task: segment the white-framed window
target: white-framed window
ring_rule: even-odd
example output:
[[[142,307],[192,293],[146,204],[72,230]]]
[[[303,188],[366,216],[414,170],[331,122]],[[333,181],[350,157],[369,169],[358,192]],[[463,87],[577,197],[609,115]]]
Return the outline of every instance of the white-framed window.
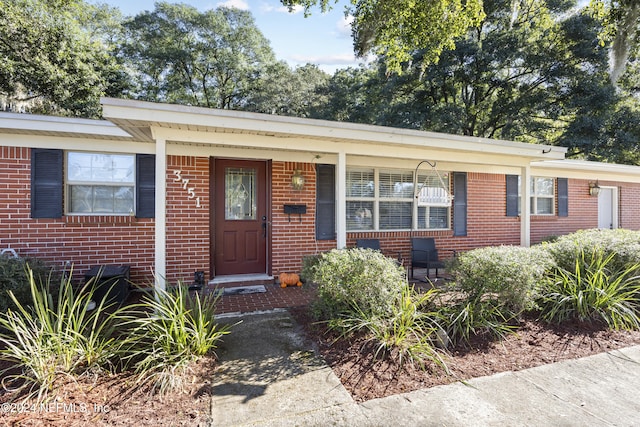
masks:
[[[450,211],[451,200],[450,196],[449,173],[441,173],[439,177],[433,174],[425,174],[419,173],[417,183],[419,190],[419,194],[417,212],[417,229],[446,229],[450,228],[449,220],[451,216]]]
[[[534,215],[553,215],[555,212],[555,178],[532,177],[530,181],[530,213]],[[521,178],[519,175],[518,180],[518,213],[520,214],[521,193],[520,188]]]
[[[375,173],[373,169],[370,170],[347,170],[346,175],[347,179],[346,188],[346,220],[347,230],[372,230],[376,228],[377,220],[377,214],[375,218],[373,215],[377,213],[376,204],[376,194]]]
[[[135,214],[135,155],[129,154],[95,153],[68,151],[66,155],[66,172],[65,176],[66,194],[66,210],[68,214]]]
[[[444,200],[441,195],[449,193],[448,174],[442,174],[443,179],[426,174],[418,174],[418,188],[422,189],[418,204],[414,195],[414,172],[409,170],[398,170],[365,168],[349,168],[347,172],[346,193],[346,208],[347,214],[346,223],[348,231],[369,230],[445,229],[450,228],[450,199]]]

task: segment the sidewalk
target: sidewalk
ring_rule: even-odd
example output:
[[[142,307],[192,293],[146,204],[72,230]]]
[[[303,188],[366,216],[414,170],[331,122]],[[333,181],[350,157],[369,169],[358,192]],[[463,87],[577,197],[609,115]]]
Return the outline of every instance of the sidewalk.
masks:
[[[241,317],[223,317],[224,321],[232,323],[242,319],[218,350],[221,366],[213,384],[214,394],[211,402],[212,426],[475,426],[632,426],[640,423],[640,345],[581,359],[561,362],[516,372],[509,372],[470,380],[467,384],[457,383],[359,403],[354,402],[332,371],[314,352],[310,343],[305,341],[300,328],[284,309],[266,313],[245,315]]]

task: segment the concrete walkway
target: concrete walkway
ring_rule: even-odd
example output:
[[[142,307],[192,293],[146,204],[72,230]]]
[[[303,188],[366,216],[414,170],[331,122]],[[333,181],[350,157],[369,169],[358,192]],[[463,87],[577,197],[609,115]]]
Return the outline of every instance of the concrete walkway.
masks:
[[[246,315],[241,318],[227,318],[228,323],[242,320],[225,339],[218,352],[221,362],[220,370],[214,379],[214,395],[211,402],[212,426],[503,426],[640,426],[640,345],[576,360],[566,361],[515,372],[509,372],[470,380],[466,385],[458,383],[357,403],[353,400],[329,367],[312,350],[311,343],[305,342],[300,328],[285,310],[267,313]]]

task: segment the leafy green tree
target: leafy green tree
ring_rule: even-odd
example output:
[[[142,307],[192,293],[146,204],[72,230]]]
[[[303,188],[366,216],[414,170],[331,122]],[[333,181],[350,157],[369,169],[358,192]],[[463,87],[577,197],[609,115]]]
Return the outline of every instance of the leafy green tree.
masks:
[[[315,65],[307,64],[292,70],[285,62],[275,62],[261,70],[259,79],[255,80],[247,101],[246,110],[280,115],[302,117],[318,117],[326,102],[325,92],[330,76]]]
[[[5,108],[52,114],[95,117],[100,115],[99,97],[104,94],[112,94],[120,89],[113,89],[123,83],[117,62],[109,54],[108,48],[85,29],[82,23],[90,22],[97,9],[79,0],[0,0],[0,55],[3,59],[0,63],[0,98],[4,100]]]
[[[422,51],[416,51],[406,64],[402,75],[389,75],[382,62],[375,66],[376,71],[369,73],[368,82],[355,84],[353,91],[360,94],[360,87],[366,87],[367,100],[359,104],[368,105],[369,122],[396,126],[440,131],[473,136],[513,139],[536,142],[557,138],[573,115],[569,102],[575,102],[585,84],[606,85],[607,50],[597,45],[598,24],[588,14],[578,14],[561,20],[571,4],[557,4],[553,10],[543,0],[521,0],[514,11],[514,2],[504,0],[490,0],[485,2],[486,19],[479,26],[457,41],[455,49],[442,53],[437,65],[424,58]]]
[[[154,11],[146,11],[125,22],[125,39],[122,52],[132,70],[137,87],[133,97],[147,100],[209,107],[242,109],[246,104],[248,95],[253,86],[253,81],[259,78],[261,69],[273,65],[276,61],[267,39],[260,33],[250,13],[233,8],[222,8],[200,12],[196,8],[182,4],[158,2]]]
[[[424,60],[429,63],[437,62],[442,50],[454,48],[456,38],[465,34],[468,28],[480,23],[484,15],[481,0],[352,0],[344,13],[353,16],[352,31],[355,52],[359,56],[365,56],[370,52],[385,56],[388,71],[400,72],[402,63],[409,60],[413,51],[422,48]],[[307,15],[313,7],[318,6],[324,12],[332,6],[331,0],[281,0],[282,4],[291,8],[295,6],[303,6]]]
[[[376,112],[379,105],[376,101],[377,86],[380,82],[376,76],[377,68],[362,66],[358,68],[351,67],[337,70],[328,82],[325,91],[327,101],[324,108],[316,117],[328,120],[375,124],[377,116]]]
[[[594,160],[636,165],[640,165],[640,104],[637,99],[630,97],[618,103],[609,118],[605,123],[603,131],[599,135],[596,148],[590,151],[588,158]]]
[[[605,18],[605,25],[601,34],[602,42],[611,41],[612,58],[611,69],[611,80],[615,85],[625,69],[631,50],[638,47],[640,40],[639,36],[640,18],[640,0],[592,0],[591,3],[594,12],[597,16]]]

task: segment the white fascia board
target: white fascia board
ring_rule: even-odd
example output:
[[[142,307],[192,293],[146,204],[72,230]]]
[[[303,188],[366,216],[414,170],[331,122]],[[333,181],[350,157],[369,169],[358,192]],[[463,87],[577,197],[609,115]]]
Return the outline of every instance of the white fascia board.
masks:
[[[6,134],[0,133],[0,146],[15,147],[38,148],[56,149],[82,151],[94,151],[118,153],[152,154],[156,152],[154,144],[120,140],[95,139],[82,137],[72,138],[61,136],[37,135],[15,134]]]
[[[428,148],[412,146],[393,146],[385,144],[376,145],[366,144],[350,141],[346,142],[318,139],[306,139],[299,137],[288,138],[249,134],[223,133],[206,133],[208,143],[204,143],[199,139],[191,139],[192,132],[161,128],[152,128],[155,137],[173,141],[180,136],[188,140],[181,143],[170,142],[169,147],[179,146],[182,154],[191,154],[195,152],[203,152],[202,147],[209,147],[213,154],[219,147],[241,149],[272,151],[270,158],[276,159],[280,151],[305,153],[310,161],[317,155],[334,154],[344,152],[351,158],[357,156],[370,159],[371,165],[382,162],[387,162],[391,159],[410,160],[413,169],[421,159],[440,162],[454,162],[483,165],[498,165],[510,167],[519,167],[530,164],[531,158],[502,153],[469,152],[458,149]]]
[[[108,98],[102,98],[103,115],[108,119],[121,119],[153,123],[165,130],[157,132],[168,140],[198,143],[212,143],[214,132],[190,131],[183,129],[170,129],[169,125],[218,128],[245,131],[251,133],[267,133],[324,139],[338,141],[345,140],[377,146],[384,144],[395,146],[407,146],[475,152],[496,153],[540,159],[563,159],[567,148],[446,134],[388,127],[311,119],[306,119],[247,112],[213,109]]]
[[[0,112],[0,129],[17,130],[28,132],[71,133],[85,135],[92,135],[110,137],[120,137],[131,138],[129,134],[111,122],[104,120],[85,119],[25,114]]]
[[[503,175],[511,174],[514,175],[519,175],[522,167],[526,165],[525,161],[519,164],[510,163],[508,164],[495,162],[493,163],[482,163],[469,159],[462,158],[458,155],[458,159],[450,160],[436,160],[436,169],[439,171],[481,173]],[[348,156],[347,163],[350,167],[367,169],[372,168],[404,169],[409,170],[414,170],[420,161],[415,159],[406,159],[378,158],[355,156]],[[428,171],[432,168],[425,163],[420,168],[421,172]],[[320,159],[317,163],[324,163]],[[502,161],[508,160],[508,158],[503,158]]]
[[[515,147],[481,145],[465,142],[453,142],[449,141],[445,144],[424,139],[411,141],[378,142],[363,138],[345,140],[344,136],[337,138],[308,137],[308,133],[289,137],[234,133],[222,133],[184,130],[154,127],[153,134],[168,141],[196,144],[231,145],[239,147],[316,152],[338,153],[343,151],[351,155],[360,155],[376,157],[407,157],[421,160],[428,159],[433,160],[433,156],[437,154],[453,160],[462,156],[470,162],[483,163],[491,163],[501,158],[500,163],[516,165],[543,158],[555,159],[564,157],[564,151],[553,151],[542,154],[543,146],[533,146],[535,150],[528,147],[515,146]]]
[[[620,181],[637,183],[640,182],[640,166],[635,166],[589,161],[567,160],[556,160],[552,161],[540,161],[531,163],[532,174],[540,176],[554,176],[579,179]]]

